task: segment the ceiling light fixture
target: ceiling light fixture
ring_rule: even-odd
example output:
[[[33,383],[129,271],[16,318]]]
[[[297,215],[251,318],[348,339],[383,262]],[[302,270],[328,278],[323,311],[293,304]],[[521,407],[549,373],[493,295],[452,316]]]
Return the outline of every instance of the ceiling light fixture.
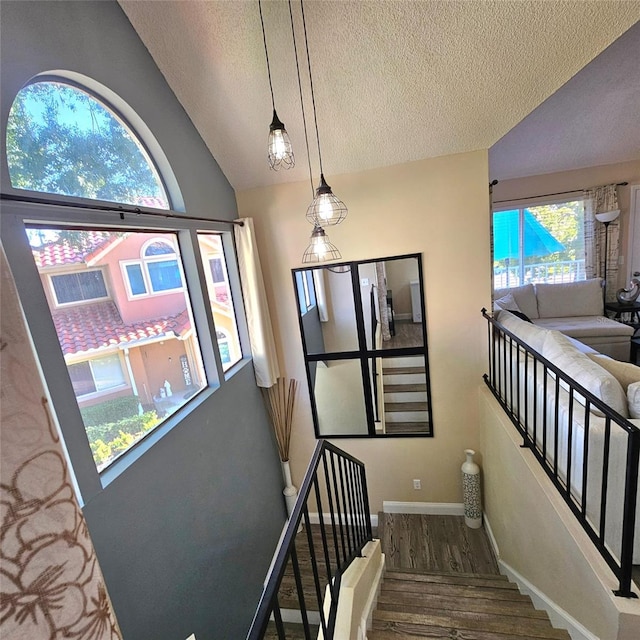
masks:
[[[272,169],[277,171],[281,168],[289,169],[295,167],[295,160],[290,140],[284,125],[278,117],[275,107],[275,105],[270,68],[264,24],[261,0],[258,0],[262,31],[272,103],[273,111],[273,115],[268,138],[268,156],[269,164]]]
[[[327,184],[323,174],[323,168],[318,128],[316,108],[312,74],[310,60],[307,32],[303,1],[301,0],[301,9],[308,69],[317,142],[320,172],[320,183],[315,192],[315,196],[307,211],[306,218],[314,225],[328,226],[337,225],[346,217],[348,210],[344,203],[333,194],[331,187]]]
[[[330,243],[324,229],[316,222],[314,222],[314,228],[311,235],[311,241],[304,253],[302,261],[304,264],[321,262],[341,259],[341,255],[338,249],[334,245]],[[298,58],[292,9],[292,1],[289,0],[289,8],[291,25],[296,63],[297,76],[304,131],[310,182],[312,194],[314,194],[314,190],[306,121]]]
[[[302,260],[303,264],[316,263],[340,259],[341,255],[339,251],[330,241],[323,228],[319,225],[315,224],[311,237],[311,241],[304,253]]]

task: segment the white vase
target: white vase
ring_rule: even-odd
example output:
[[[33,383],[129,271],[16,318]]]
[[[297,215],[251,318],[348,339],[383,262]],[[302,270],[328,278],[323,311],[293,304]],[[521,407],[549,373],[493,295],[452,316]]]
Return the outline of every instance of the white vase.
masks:
[[[482,511],[481,498],[480,475],[480,468],[473,460],[475,450],[465,449],[466,459],[461,468],[462,472],[463,498],[464,504],[465,524],[471,528],[476,529],[482,527]]]
[[[293,485],[290,470],[289,460],[281,462],[285,483],[285,487],[283,491],[288,515],[290,517],[294,507],[298,495],[297,488]]]

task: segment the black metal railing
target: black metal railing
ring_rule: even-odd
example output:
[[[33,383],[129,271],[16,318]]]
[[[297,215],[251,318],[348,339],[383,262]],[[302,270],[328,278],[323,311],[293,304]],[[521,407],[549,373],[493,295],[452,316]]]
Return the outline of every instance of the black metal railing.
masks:
[[[637,597],[632,590],[632,576],[638,493],[638,467],[640,456],[640,430],[503,326],[482,308],[482,313],[488,322],[489,358],[489,373],[484,375],[485,382],[523,438],[523,447],[530,449],[619,581],[619,588],[613,593],[625,597]]]
[[[317,629],[321,629],[324,640],[331,640],[334,636],[339,592],[343,573],[354,559],[359,556],[366,543],[372,539],[372,532],[364,464],[325,440],[319,440],[301,486],[296,504],[281,537],[255,616],[247,636],[247,640],[262,640],[269,626],[274,627],[278,640],[286,640],[288,636],[284,620],[294,618],[302,627],[305,640],[317,638]],[[318,525],[312,526],[309,509],[310,502],[318,515]],[[330,605],[325,608],[325,600]]]

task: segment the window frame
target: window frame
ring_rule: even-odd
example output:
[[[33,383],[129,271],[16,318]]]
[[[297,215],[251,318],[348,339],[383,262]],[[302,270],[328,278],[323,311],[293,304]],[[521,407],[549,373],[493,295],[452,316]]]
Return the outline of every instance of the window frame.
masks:
[[[180,252],[176,250],[175,246],[171,246],[172,250],[172,254],[166,254],[150,257],[145,256],[145,252],[149,245],[155,242],[160,241],[168,245],[172,244],[164,238],[160,238],[147,240],[141,247],[139,259],[125,260],[120,260],[120,267],[128,299],[131,300],[136,300],[153,297],[188,291],[181,263],[181,257]],[[148,265],[155,262],[164,262],[168,260],[173,260],[176,262],[182,283],[180,287],[176,288],[155,291],[153,287]],[[145,287],[145,293],[133,294],[127,266],[139,265],[141,269],[143,280]]]
[[[99,357],[74,360],[69,360],[66,367],[88,363],[95,389],[94,391],[80,395],[76,395],[77,401],[84,401],[99,398],[131,387],[131,382],[128,378],[120,353],[116,352],[106,353]],[[94,369],[92,363],[97,360],[114,357],[116,356],[120,365],[120,369],[123,378],[123,382],[113,386],[102,389],[98,389],[96,381]]]
[[[168,207],[162,211],[173,212],[175,204],[165,176],[166,171],[162,170],[155,156],[164,156],[159,147],[152,153],[149,147],[148,140],[154,140],[150,131],[144,122],[131,109],[131,114],[138,122],[138,126],[134,126],[130,119],[114,103],[114,99],[121,101],[117,95],[105,87],[101,87],[97,90],[88,84],[98,85],[91,78],[87,78],[87,85],[73,78],[62,75],[44,73],[35,76],[18,91],[11,102],[10,112],[19,92],[32,85],[42,83],[55,83],[69,86],[84,93],[99,103],[110,112],[136,143],[162,189]],[[146,208],[140,205],[115,201],[103,200],[44,191],[37,191],[15,187],[12,183],[7,163],[8,181],[12,192],[37,197],[59,200],[61,204],[68,202],[104,203],[109,206],[116,204]],[[162,157],[164,163],[168,169],[166,158]],[[7,164],[6,150],[4,160]],[[171,182],[176,183],[174,178]]]
[[[492,291],[496,291],[495,278],[495,272],[493,255],[494,239],[494,215],[498,213],[514,210],[518,210],[519,214],[519,226],[520,242],[522,242],[522,236],[521,227],[524,216],[524,211],[531,208],[546,206],[561,205],[573,202],[580,202],[583,206],[583,224],[584,226],[585,205],[585,197],[576,192],[574,197],[569,198],[567,197],[542,198],[510,201],[506,200],[492,206],[491,211],[491,245],[492,249],[491,260],[491,271]],[[521,285],[516,284],[511,287],[497,287],[498,289],[507,288],[514,288]],[[520,254],[524,251],[523,247],[519,246]]]
[[[199,232],[213,232],[222,236],[229,282],[235,301],[242,300],[238,268],[232,231],[227,224],[181,219],[181,212],[173,212],[170,220],[158,217],[144,219],[143,226],[137,214],[119,220],[120,212],[115,206],[105,211],[82,207],[75,204],[45,204],[36,202],[3,201],[3,223],[0,227],[0,235],[15,281],[51,405],[53,418],[59,425],[75,477],[79,501],[83,504],[104,489],[173,429],[179,426],[183,418],[214,396],[215,392],[251,361],[244,308],[240,301],[234,306],[242,355],[241,359],[225,372],[216,340],[216,328],[208,298],[207,285],[197,237]],[[177,234],[183,281],[192,307],[194,323],[199,339],[207,385],[184,405],[121,455],[105,469],[98,471],[95,465],[84,425],[69,376],[60,374],[66,364],[51,314],[42,311],[49,308],[43,283],[34,260],[25,229],[27,225],[81,229],[94,229],[173,233]]]
[[[53,272],[44,274],[48,280],[47,285],[50,292],[56,308],[65,308],[104,301],[111,300],[110,290],[105,277],[104,270],[100,267],[85,269],[73,271],[57,272]],[[53,277],[76,275],[80,273],[89,273],[92,272],[101,272],[102,279],[107,295],[101,297],[78,300],[70,302],[60,302],[53,282]]]

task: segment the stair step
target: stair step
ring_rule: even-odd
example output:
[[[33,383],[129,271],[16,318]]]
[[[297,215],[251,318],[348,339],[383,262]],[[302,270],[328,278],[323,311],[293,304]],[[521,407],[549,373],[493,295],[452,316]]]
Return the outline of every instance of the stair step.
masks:
[[[427,635],[422,631],[426,628],[439,627],[448,629],[450,633],[449,637],[465,637],[468,631],[476,631],[491,632],[495,634],[510,634],[516,638],[555,640],[566,640],[570,637],[566,631],[553,628],[548,620],[542,620],[510,616],[506,617],[470,612],[443,612],[433,615],[388,611],[377,609],[373,616],[373,629],[392,630],[403,634]],[[466,634],[454,636],[452,631]]]
[[[392,384],[384,386],[384,393],[395,393],[418,392],[426,392],[426,383],[416,383],[412,384]]]
[[[502,576],[491,574],[447,573],[443,572],[429,572],[419,571],[413,572],[405,570],[401,571],[394,570],[385,572],[385,581],[390,580],[402,581],[408,584],[415,583],[423,584],[427,583],[451,585],[464,586],[472,586],[505,589],[518,591],[517,586],[506,579]]]
[[[428,398],[426,391],[411,391],[389,392],[385,386],[384,395],[384,401],[388,403],[396,403],[419,402],[427,402]],[[399,386],[402,388],[403,385],[389,385],[392,386]]]
[[[423,640],[427,637],[432,640],[450,640],[455,637],[461,640],[523,640],[523,635],[515,635],[508,633],[497,633],[475,630],[464,630],[461,635],[451,635],[458,632],[455,629],[439,627],[420,627],[414,634],[401,625],[398,626],[394,625],[391,630],[373,629],[367,632],[367,636],[368,640],[408,640]],[[565,635],[566,640],[570,640],[569,635]]]
[[[390,385],[419,384],[425,383],[425,377],[424,373],[408,373],[390,374],[384,371],[383,378],[384,388],[386,388]]]
[[[504,582],[511,584],[508,577],[499,573],[484,573],[458,572],[429,570],[410,568],[394,568],[388,570],[385,574],[386,577],[392,576],[395,579],[403,579],[412,580],[411,576],[438,576],[462,578],[479,578],[483,580],[488,580]],[[382,516],[383,512],[379,512],[379,521],[384,519]]]
[[[425,595],[393,591],[386,591],[382,589],[378,599],[378,609],[385,610],[393,610],[414,613],[437,614],[442,611],[451,612],[471,612],[487,614],[494,616],[512,616],[548,620],[546,612],[537,610],[532,605],[531,601],[499,601],[482,598],[480,593],[477,597],[462,597],[442,596],[434,594]]]
[[[414,356],[398,356],[392,357],[386,356],[382,358],[382,364],[384,369],[391,367],[421,366],[424,366],[424,356],[416,355]]]
[[[428,411],[428,402],[385,402],[384,407],[385,413],[396,412],[407,412]]]
[[[425,366],[424,365],[420,366],[413,366],[391,367],[383,367],[383,374],[386,375],[411,374],[425,374],[426,370]]]
[[[400,433],[404,434],[409,433],[422,433],[429,432],[430,428],[428,421],[420,421],[416,422],[386,422],[385,427],[385,433],[388,434]]]

